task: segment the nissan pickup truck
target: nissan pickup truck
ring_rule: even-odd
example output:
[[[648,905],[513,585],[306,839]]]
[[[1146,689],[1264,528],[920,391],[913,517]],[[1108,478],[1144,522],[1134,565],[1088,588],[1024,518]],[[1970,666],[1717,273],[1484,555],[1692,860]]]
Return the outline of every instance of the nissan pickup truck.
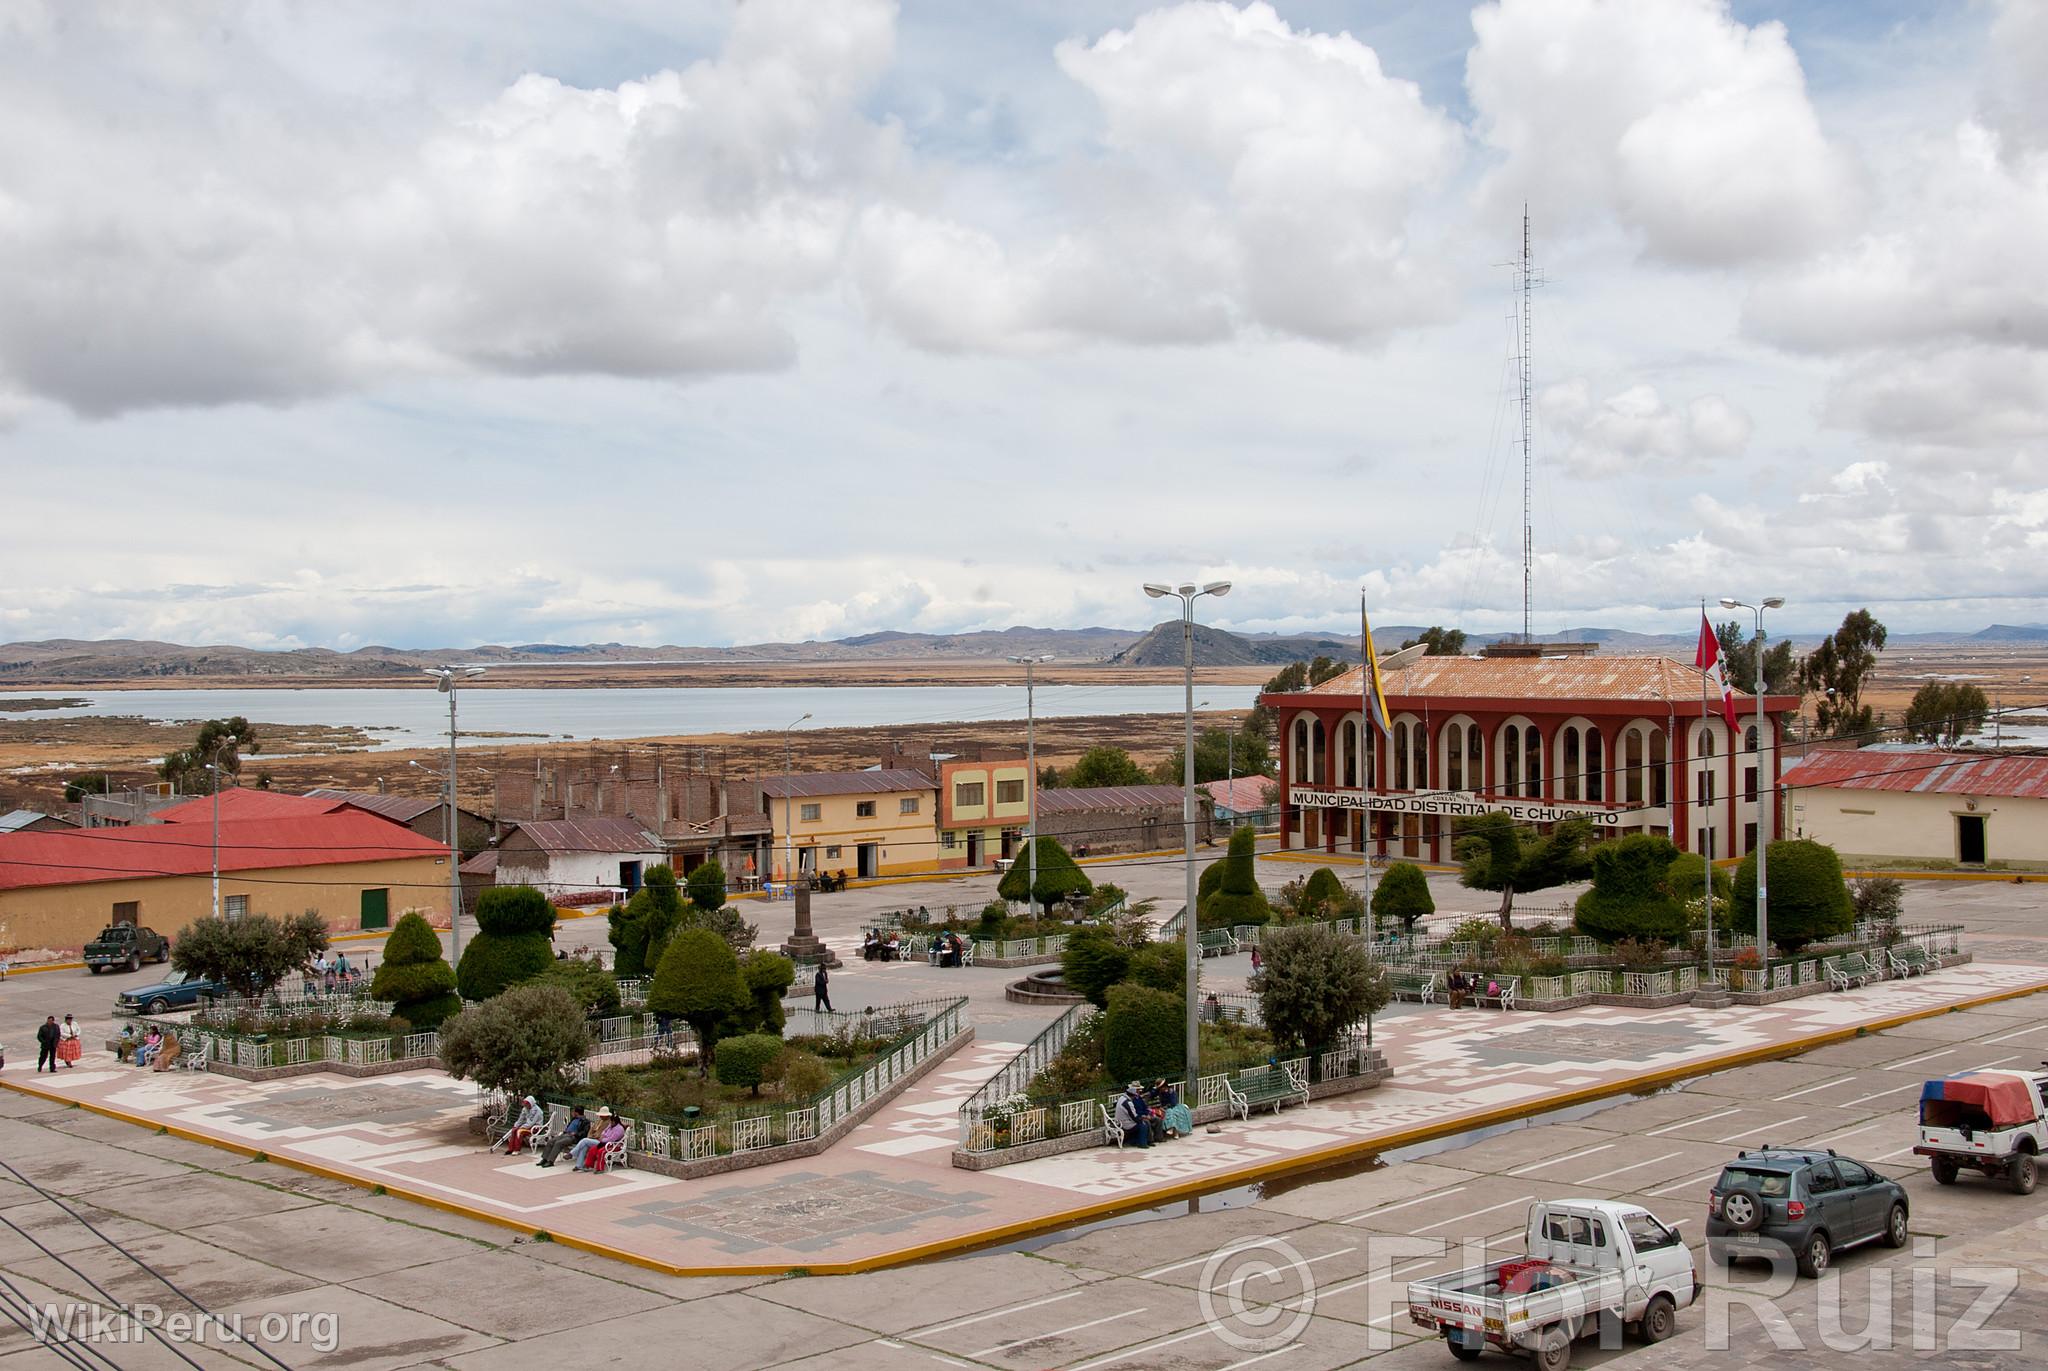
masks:
[[[1964,1167],[2004,1180],[2012,1193],[2029,1194],[2036,1188],[2039,1159],[2048,1144],[2048,1108],[2044,1108],[2044,1096],[2048,1096],[2048,1063],[2041,1071],[1979,1070],[1924,1083],[1920,1097],[1918,1139],[1914,1154],[1929,1157],[1934,1180],[1941,1185],[1953,1185]]]
[[[1676,1231],[1639,1206],[1604,1200],[1570,1199],[1534,1203],[1528,1211],[1524,1255],[1410,1283],[1407,1296],[1411,1321],[1421,1329],[1443,1337],[1455,1359],[1474,1360],[1487,1348],[1530,1355],[1540,1371],[1564,1371],[1577,1338],[1597,1330],[1603,1317],[1618,1320],[1648,1343],[1663,1341],[1675,1331],[1677,1310],[1694,1302],[1700,1291],[1692,1254]]]
[[[107,927],[83,948],[83,960],[93,975],[113,966],[136,971],[144,961],[159,963],[169,961],[170,940],[151,929],[127,923],[120,923]]]

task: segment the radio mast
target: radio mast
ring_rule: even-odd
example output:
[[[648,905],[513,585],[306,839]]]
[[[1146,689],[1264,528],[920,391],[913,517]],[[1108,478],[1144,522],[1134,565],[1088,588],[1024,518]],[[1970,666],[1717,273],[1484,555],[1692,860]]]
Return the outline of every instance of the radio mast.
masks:
[[[1531,300],[1533,288],[1539,284],[1531,259],[1530,215],[1526,201],[1522,224],[1522,245],[1519,259],[1515,266],[1515,281],[1519,329],[1519,368],[1520,440],[1522,460],[1522,531],[1523,613],[1522,642],[1533,643],[1532,614],[1533,589],[1532,477],[1533,469],[1532,420],[1532,337]]]

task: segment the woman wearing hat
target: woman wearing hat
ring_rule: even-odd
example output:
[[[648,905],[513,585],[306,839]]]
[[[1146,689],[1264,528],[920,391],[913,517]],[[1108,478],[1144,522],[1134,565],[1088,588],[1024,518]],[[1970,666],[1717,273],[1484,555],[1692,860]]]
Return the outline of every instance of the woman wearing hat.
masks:
[[[596,1135],[579,1142],[571,1151],[572,1169],[578,1171],[594,1171],[598,1169],[610,1146],[623,1141],[626,1130],[607,1107],[601,1107],[598,1114]]]
[[[520,1110],[502,1140],[506,1154],[510,1155],[521,1152],[544,1122],[545,1115],[535,1096],[530,1094],[522,1097]]]

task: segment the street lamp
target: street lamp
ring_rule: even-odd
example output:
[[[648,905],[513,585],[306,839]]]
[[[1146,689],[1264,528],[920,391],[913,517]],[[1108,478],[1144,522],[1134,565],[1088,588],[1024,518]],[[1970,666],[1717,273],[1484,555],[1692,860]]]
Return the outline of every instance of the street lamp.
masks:
[[[794,728],[813,717],[809,711],[782,729],[785,736],[785,859],[784,878],[793,891],[795,880],[793,849],[793,828],[791,799],[793,792],[793,778],[791,766],[790,735]]]
[[[1767,853],[1774,818],[1774,779],[1765,768],[1763,749],[1770,732],[1765,709],[1765,635],[1763,617],[1765,611],[1780,608],[1786,603],[1783,597],[1771,596],[1754,605],[1724,596],[1720,602],[1723,608],[1752,610],[1755,618],[1755,686],[1758,733],[1757,767],[1758,775],[1757,799],[1758,805],[1757,884],[1756,893],[1758,957],[1767,989],[1770,981],[1767,876]],[[1775,740],[1771,739],[1773,764],[1776,758]]]
[[[462,898],[459,867],[460,863],[456,815],[457,801],[457,697],[459,684],[485,674],[486,667],[446,667],[424,668],[424,674],[436,679],[436,690],[447,695],[449,708],[445,830],[449,854],[450,933],[451,957],[459,962],[462,949],[460,929]]]
[[[1192,644],[1194,601],[1202,596],[1224,597],[1231,589],[1230,582],[1218,581],[1199,586],[1188,582],[1177,587],[1147,582],[1142,589],[1151,598],[1177,597],[1182,603],[1185,710],[1184,779],[1184,837],[1186,900],[1183,922],[1186,986],[1186,1059],[1190,1092],[1198,1086],[1200,1074],[1199,1054],[1197,873],[1195,868],[1194,711]]]
[[[210,750],[214,760],[206,764],[204,769],[213,773],[211,783],[212,799],[212,916],[218,921],[222,916],[219,852],[220,824],[220,791],[225,772],[220,763],[222,751],[238,741],[234,735],[228,734],[216,739]]]
[[[1034,669],[1036,664],[1052,660],[1052,654],[1007,656],[1009,663],[1025,665],[1027,693],[1027,818],[1025,839],[1028,859],[1027,905],[1035,902],[1038,861],[1035,827],[1035,800],[1038,784],[1035,763],[1035,706]]]

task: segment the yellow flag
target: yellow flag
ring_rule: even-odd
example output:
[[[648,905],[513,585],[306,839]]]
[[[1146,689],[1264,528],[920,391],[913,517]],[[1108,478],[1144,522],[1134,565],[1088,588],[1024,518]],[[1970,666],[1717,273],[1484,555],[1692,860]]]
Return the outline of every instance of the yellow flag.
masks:
[[[1386,708],[1384,692],[1378,664],[1378,656],[1373,641],[1363,595],[1361,595],[1361,649],[1363,666],[1362,691],[1364,713],[1386,735],[1391,735],[1391,721]]]

